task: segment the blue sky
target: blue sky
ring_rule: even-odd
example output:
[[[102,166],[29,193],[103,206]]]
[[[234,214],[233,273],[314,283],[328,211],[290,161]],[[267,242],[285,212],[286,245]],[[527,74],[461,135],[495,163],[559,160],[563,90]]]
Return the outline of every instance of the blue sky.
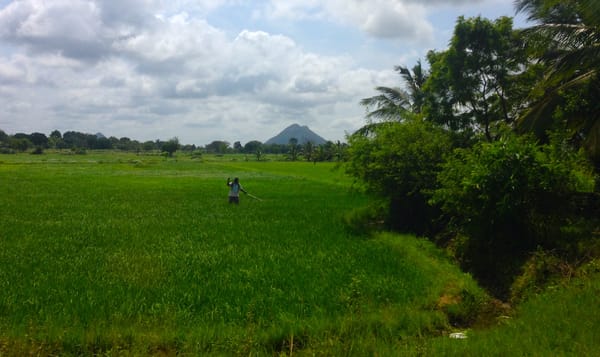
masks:
[[[485,17],[514,16],[513,2],[509,0],[272,0],[255,1],[235,0],[127,0],[113,1],[87,0],[0,0],[0,128],[9,134],[74,130],[145,141],[178,137],[182,143],[204,145],[216,140],[247,142],[251,140],[265,141],[293,123],[306,125],[328,140],[340,140],[364,124],[365,110],[359,104],[360,99],[373,95],[375,86],[400,86],[399,77],[392,71],[395,65],[412,66],[430,50],[443,50],[451,37],[455,21],[459,15]],[[515,26],[524,26],[523,20],[516,18]]]

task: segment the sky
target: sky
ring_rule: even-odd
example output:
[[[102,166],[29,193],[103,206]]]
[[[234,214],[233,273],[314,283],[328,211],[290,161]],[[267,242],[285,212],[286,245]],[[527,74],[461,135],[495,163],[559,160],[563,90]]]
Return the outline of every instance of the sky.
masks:
[[[515,15],[513,0],[106,0],[0,0],[0,129],[9,134],[40,132],[48,135],[54,130],[80,132],[130,138],[137,141],[178,139],[181,143],[203,146],[215,140],[245,143],[252,140],[264,142],[292,124],[306,125],[327,140],[345,141],[345,136],[365,124],[365,108],[359,105],[361,99],[375,95],[377,86],[399,87],[403,84],[393,68],[397,65],[412,67],[421,59],[424,64],[427,51],[446,49],[458,17],[482,16],[491,19]],[[516,17],[515,28],[523,23]]]

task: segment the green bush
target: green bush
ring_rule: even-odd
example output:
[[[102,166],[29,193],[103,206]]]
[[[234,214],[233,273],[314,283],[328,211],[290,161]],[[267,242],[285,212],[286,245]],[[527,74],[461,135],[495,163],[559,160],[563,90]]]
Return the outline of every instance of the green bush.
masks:
[[[500,292],[505,292],[527,256],[539,246],[550,249],[562,247],[565,240],[584,235],[581,229],[573,228],[573,220],[569,211],[570,199],[576,192],[593,187],[593,179],[586,164],[566,147],[554,142],[550,145],[539,145],[528,138],[508,134],[496,142],[476,144],[472,149],[457,149],[448,159],[438,177],[440,186],[433,195],[432,202],[439,205],[445,214],[451,217],[454,227],[468,237],[455,247],[461,262],[489,287],[500,288]],[[568,234],[570,225],[572,234]]]
[[[440,128],[418,120],[411,120],[403,122],[386,122],[371,126],[368,134],[358,133],[349,137],[348,160],[345,170],[353,177],[366,185],[367,190],[390,201],[388,222],[393,229],[421,234],[426,233],[435,214],[428,204],[428,194],[436,187],[436,176],[445,153],[450,150],[451,144],[449,134]]]

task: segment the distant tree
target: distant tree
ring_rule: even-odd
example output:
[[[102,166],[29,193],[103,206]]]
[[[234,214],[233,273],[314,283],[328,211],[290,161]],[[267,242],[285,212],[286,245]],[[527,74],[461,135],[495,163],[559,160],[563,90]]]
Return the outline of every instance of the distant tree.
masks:
[[[315,152],[315,148],[314,144],[310,141],[307,141],[303,146],[302,150],[304,158],[308,161],[313,161],[316,157]]]
[[[286,145],[277,144],[273,143],[273,144],[266,145],[266,144],[262,146],[262,149],[264,153],[278,154],[285,153],[287,152],[288,146]]]
[[[112,149],[112,144],[110,140],[108,138],[104,137],[100,137],[96,139],[95,144],[95,149],[105,150]]]
[[[25,139],[30,140],[30,135],[25,133],[17,133],[12,136],[12,137],[16,139]]]
[[[48,139],[45,134],[37,132],[33,132],[35,133],[30,134],[29,139],[35,147],[46,148],[48,147]]]
[[[145,151],[149,151],[156,150],[157,148],[156,143],[153,141],[147,141],[142,144],[142,150]]]
[[[85,134],[86,148],[91,149],[98,149],[98,142],[99,138],[95,135],[89,134]]]
[[[23,136],[17,137],[14,136],[9,139],[9,146],[11,149],[23,152],[32,147],[32,145],[31,141],[27,138],[21,137]]]
[[[0,143],[7,143],[9,138],[8,134],[7,134],[2,130],[0,130]]]
[[[177,137],[174,137],[162,145],[162,151],[167,153],[169,157],[172,157],[174,153],[178,150],[180,146],[179,141]]]
[[[335,153],[335,144],[331,141],[327,141],[323,146],[322,144],[323,149],[323,153],[322,160],[325,161],[332,161],[334,157]],[[385,123],[382,125],[386,125]]]
[[[48,143],[49,147],[53,148],[60,149],[64,148],[64,144],[61,132],[57,130],[55,130],[50,133],[50,135],[48,139]]]
[[[117,148],[119,144],[119,140],[118,138],[114,136],[110,136],[109,139],[109,140],[111,143],[111,147],[113,148]]]
[[[72,131],[68,131],[64,133],[63,134],[63,141],[65,145],[65,147],[70,149],[75,148],[87,148],[87,141],[86,134],[85,134],[78,132]]]
[[[184,152],[192,153],[192,152],[196,151],[197,148],[196,145],[192,144],[188,144],[184,145],[180,145],[180,150]]]
[[[257,161],[261,161],[261,160],[263,156],[263,154],[262,149],[259,148],[255,151],[254,155],[255,154]]]
[[[262,142],[255,140],[245,143],[243,151],[246,153],[254,153],[258,150],[262,149],[263,144],[262,143]]]
[[[118,149],[123,151],[127,151],[131,150],[133,146],[132,143],[131,139],[128,137],[121,137],[116,147]]]
[[[348,147],[348,145],[344,143],[343,143],[338,140],[335,144],[335,150],[334,157],[335,161],[341,161],[344,159],[346,151]]]
[[[233,147],[234,152],[239,153],[241,153],[243,150],[243,146],[242,146],[240,141],[235,141]]]
[[[296,138],[290,138],[289,141],[288,145],[289,149],[288,151],[288,155],[291,161],[296,161],[298,157],[299,152],[298,139]]]
[[[205,146],[206,151],[211,153],[224,154],[225,154],[230,146],[229,142],[225,141],[222,141],[216,140]]]

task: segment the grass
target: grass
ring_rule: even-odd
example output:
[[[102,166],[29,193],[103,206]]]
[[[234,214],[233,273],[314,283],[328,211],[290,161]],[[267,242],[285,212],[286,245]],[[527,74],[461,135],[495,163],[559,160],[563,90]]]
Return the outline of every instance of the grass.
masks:
[[[448,329],[446,314],[434,307],[442,292],[434,287],[470,279],[453,268],[435,276],[415,263],[430,252],[396,250],[387,239],[370,239],[350,235],[342,224],[342,214],[369,202],[369,198],[349,189],[350,181],[330,164],[271,162],[204,161],[90,153],[86,155],[5,156],[0,165],[0,216],[0,244],[0,345],[5,353],[40,348],[49,353],[86,354],[101,351],[160,351],[270,354],[280,350],[305,348],[360,335],[392,339]],[[244,187],[263,201],[243,197],[240,206],[228,205],[225,178],[239,176]]]
[[[444,336],[457,329],[489,302],[484,292],[430,242],[410,236],[379,234],[373,237],[352,235],[342,222],[345,214],[370,202],[370,198],[350,189],[352,182],[329,163],[258,162],[207,156],[202,160],[90,152],[86,155],[0,155],[0,350],[0,356],[41,355],[205,355],[263,355],[286,354],[325,355],[567,355],[573,353],[598,354],[598,279],[594,274],[578,284],[553,291],[527,303],[503,326],[487,331],[470,330],[468,340],[451,340]],[[240,206],[228,205],[225,178],[236,176],[262,202],[242,195]]]
[[[506,317],[502,319],[499,327],[488,330],[475,330],[468,333],[469,339],[459,341],[437,338],[429,340],[423,349],[427,354],[434,355],[463,356],[597,356],[600,352],[600,315],[598,311],[598,296],[600,296],[600,268],[595,273],[574,279],[568,283],[555,286],[527,301],[517,308],[514,318]]]

